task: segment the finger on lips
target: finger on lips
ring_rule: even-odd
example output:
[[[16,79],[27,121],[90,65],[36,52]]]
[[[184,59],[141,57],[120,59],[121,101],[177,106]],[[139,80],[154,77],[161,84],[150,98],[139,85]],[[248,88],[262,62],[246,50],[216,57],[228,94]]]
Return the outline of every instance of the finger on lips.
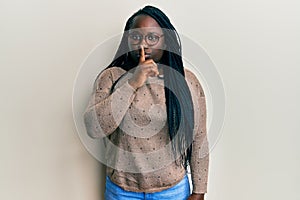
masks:
[[[145,53],[144,48],[141,44],[140,48],[141,46],[140,53],[140,58],[139,62],[145,64],[147,64],[143,67],[146,67],[147,66],[148,70],[147,69],[147,74],[151,76],[157,76],[159,74],[158,69],[158,67],[154,60],[151,59],[147,60],[145,58]]]
[[[140,63],[145,61],[145,55],[144,48],[141,44],[140,55],[140,61],[139,59]]]

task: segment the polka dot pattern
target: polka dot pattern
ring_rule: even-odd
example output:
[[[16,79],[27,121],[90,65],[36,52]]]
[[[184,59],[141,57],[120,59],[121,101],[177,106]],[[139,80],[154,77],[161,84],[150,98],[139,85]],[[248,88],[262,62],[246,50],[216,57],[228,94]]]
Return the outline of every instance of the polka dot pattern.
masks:
[[[112,181],[124,189],[132,191],[143,192],[154,192],[169,188],[179,182],[185,175],[185,169],[174,162],[164,163],[165,157],[163,153],[155,157],[147,156],[150,153],[163,150],[167,154],[170,149],[166,148],[170,142],[168,132],[164,90],[163,85],[157,84],[146,84],[137,90],[133,89],[126,80],[121,78],[116,85],[114,91],[111,91],[112,85],[121,76],[126,72],[122,69],[117,67],[112,67],[99,74],[95,82],[94,91],[87,109],[85,113],[85,121],[89,135],[95,138],[109,136],[112,143],[118,147],[124,153],[115,153],[107,152],[109,162],[112,166],[107,166],[107,175],[110,176]],[[198,193],[203,193],[207,192],[208,171],[209,162],[208,145],[206,130],[206,107],[205,96],[202,87],[195,75],[190,71],[185,68],[186,79],[191,92],[195,110],[195,123],[191,169],[193,185],[193,192]],[[124,156],[125,152],[142,153],[143,156],[134,156],[128,159]],[[135,169],[137,173],[127,172],[119,166],[124,166]],[[155,134],[151,135],[146,135],[152,130]],[[164,79],[159,79],[162,83]],[[131,118],[131,122],[127,121]],[[148,169],[152,169],[151,173]],[[154,113],[151,117],[151,112]]]

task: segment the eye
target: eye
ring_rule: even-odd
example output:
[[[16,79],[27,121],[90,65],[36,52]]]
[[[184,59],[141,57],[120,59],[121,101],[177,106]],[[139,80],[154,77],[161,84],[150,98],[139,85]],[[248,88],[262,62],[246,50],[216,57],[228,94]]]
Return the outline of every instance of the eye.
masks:
[[[147,36],[147,39],[152,42],[154,42],[158,41],[159,37],[159,36],[152,34],[151,34]]]
[[[142,36],[138,34],[131,34],[130,37],[130,39],[134,40],[139,41],[141,40]]]

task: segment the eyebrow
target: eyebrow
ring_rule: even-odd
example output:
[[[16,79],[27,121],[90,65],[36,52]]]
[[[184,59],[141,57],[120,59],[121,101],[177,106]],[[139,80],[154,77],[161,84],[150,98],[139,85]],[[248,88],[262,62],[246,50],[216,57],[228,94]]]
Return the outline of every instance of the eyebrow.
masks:
[[[156,34],[159,35],[164,33],[151,32],[149,32],[145,35],[152,34]],[[137,33],[143,35],[143,34],[138,31],[134,31],[130,33]]]

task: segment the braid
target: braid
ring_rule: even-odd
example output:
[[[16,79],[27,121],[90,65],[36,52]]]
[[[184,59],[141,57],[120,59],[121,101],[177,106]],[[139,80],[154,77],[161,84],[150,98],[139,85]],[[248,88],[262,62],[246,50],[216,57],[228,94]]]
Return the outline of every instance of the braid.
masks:
[[[122,68],[127,71],[134,67],[138,64],[130,58],[129,53],[127,37],[127,31],[131,28],[136,16],[143,15],[147,15],[155,19],[165,33],[165,42],[167,45],[167,50],[165,50],[162,58],[161,63],[168,67],[165,68],[164,79],[166,87],[165,88],[165,93],[167,112],[167,118],[170,138],[172,141],[172,146],[175,158],[181,157],[180,162],[184,165],[185,169],[190,162],[191,158],[194,121],[194,112],[191,94],[185,79],[182,57],[182,50],[180,38],[177,32],[167,16],[162,11],[155,7],[151,6],[146,6],[135,13],[127,20],[121,42],[114,58],[110,65],[106,68],[117,66]]]

